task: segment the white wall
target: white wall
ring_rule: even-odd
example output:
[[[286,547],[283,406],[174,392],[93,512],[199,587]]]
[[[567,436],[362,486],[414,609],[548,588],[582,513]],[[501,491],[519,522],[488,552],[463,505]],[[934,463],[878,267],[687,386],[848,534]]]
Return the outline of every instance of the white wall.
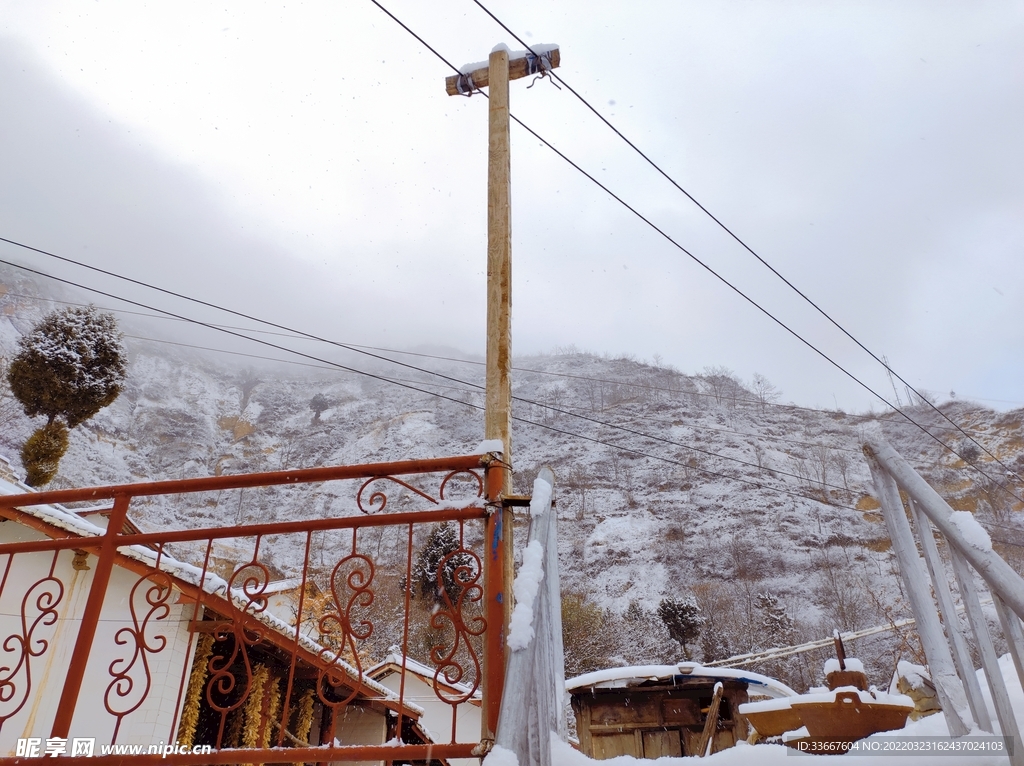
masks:
[[[42,653],[10,677],[15,686],[11,702],[0,702],[0,715],[8,715],[24,697],[27,679],[31,677],[31,690],[23,708],[0,727],[0,753],[14,754],[18,737],[49,737],[97,562],[95,555],[88,556],[89,571],[76,571],[72,566],[73,552],[60,552],[53,574],[63,585],[64,593],[56,607],[59,619],[52,625],[38,624],[32,635],[35,651]],[[169,613],[163,620],[152,621],[145,634],[154,649],[161,643],[155,637],[162,634],[167,642],[161,652],[148,655],[150,687],[140,708],[123,718],[116,742],[150,745],[173,740],[176,727],[173,719],[183,672],[187,674],[191,661],[187,628],[195,607],[177,603],[179,591],[173,591],[168,601]],[[110,743],[116,721],[107,711],[103,700],[112,680],[108,667],[117,659],[131,659],[136,644],[129,636],[123,646],[114,642],[117,631],[133,625],[128,598],[140,576],[114,566],[69,737],[95,737],[98,745]],[[44,590],[35,583],[47,577],[53,558],[53,553],[15,554],[0,599],[0,669],[0,680],[9,676],[21,657],[20,644],[16,637],[22,635],[22,603],[31,588],[26,610],[29,629],[39,612],[37,600]],[[42,535],[12,521],[0,522],[0,542],[47,539]],[[111,692],[111,702],[129,708],[143,694],[146,674],[138,657],[131,673],[135,685],[126,703]],[[148,610],[143,585],[134,597],[139,621],[143,620]],[[8,559],[0,555],[0,577]]]
[[[428,733],[435,743],[447,743],[451,741],[452,719],[452,706],[441,701],[435,693],[432,685],[413,673],[406,673],[405,699],[423,708],[424,712],[420,719],[420,724]],[[480,708],[467,702],[456,707],[456,743],[480,742],[481,728],[481,712]],[[401,675],[396,672],[382,678],[377,681],[398,695],[401,682]],[[451,766],[479,766],[479,758],[450,759]]]

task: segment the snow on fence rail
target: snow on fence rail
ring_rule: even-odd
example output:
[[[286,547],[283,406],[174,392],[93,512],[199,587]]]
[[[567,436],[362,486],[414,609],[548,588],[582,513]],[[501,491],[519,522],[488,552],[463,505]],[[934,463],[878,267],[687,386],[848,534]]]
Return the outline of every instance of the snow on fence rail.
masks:
[[[1013,766],[1024,766],[1024,747],[975,585],[975,571],[988,587],[1020,681],[1024,688],[1024,636],[1020,622],[1024,619],[1024,580],[992,549],[988,536],[972,516],[955,512],[882,437],[869,438],[864,448],[901,573],[917,623],[919,632],[950,734],[961,737],[970,730],[970,717],[981,728],[992,732],[993,728],[964,637],[952,626],[958,625],[944,565],[939,555],[932,524],[946,540],[953,570],[982,663],[1002,733],[1017,744],[1010,759]],[[915,525],[928,574],[922,565],[908,515]],[[939,604],[937,610],[929,588],[928,578]],[[901,489],[908,495],[906,507],[900,494]],[[943,633],[942,624],[946,624],[948,636]]]

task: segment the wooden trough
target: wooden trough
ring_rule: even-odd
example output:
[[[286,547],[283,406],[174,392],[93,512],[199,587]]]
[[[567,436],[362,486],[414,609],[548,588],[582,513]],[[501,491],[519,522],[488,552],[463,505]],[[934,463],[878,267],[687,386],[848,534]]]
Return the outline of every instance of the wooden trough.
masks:
[[[910,697],[869,690],[862,664],[856,659],[845,660],[841,644],[837,639],[840,659],[827,662],[824,670],[830,690],[779,699],[743,704],[739,711],[756,731],[751,739],[775,737],[805,728],[806,736],[788,740],[787,744],[811,740],[850,743],[876,733],[903,728],[914,704]]]

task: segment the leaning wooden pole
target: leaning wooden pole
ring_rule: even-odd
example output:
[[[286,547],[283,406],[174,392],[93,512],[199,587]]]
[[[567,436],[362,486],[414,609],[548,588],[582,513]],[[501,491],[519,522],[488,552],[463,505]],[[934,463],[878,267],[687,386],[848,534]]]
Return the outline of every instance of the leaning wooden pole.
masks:
[[[509,105],[509,57],[507,49],[491,51],[489,59],[489,132],[488,155],[487,339],[486,358],[485,439],[502,441],[503,459],[508,466],[512,464],[511,439],[511,183]],[[511,494],[511,470],[506,470],[503,494]]]

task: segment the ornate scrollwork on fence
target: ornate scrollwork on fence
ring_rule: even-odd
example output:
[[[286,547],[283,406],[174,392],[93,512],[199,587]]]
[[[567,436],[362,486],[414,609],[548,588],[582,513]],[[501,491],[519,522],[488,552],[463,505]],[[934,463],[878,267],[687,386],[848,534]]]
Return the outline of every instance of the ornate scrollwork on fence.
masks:
[[[387,505],[388,501],[387,493],[382,489],[372,490],[368,498],[364,498],[364,492],[371,485],[377,482],[392,482],[435,504],[437,500],[429,494],[406,482],[391,476],[378,476],[366,480],[359,488],[356,498],[359,510],[366,514],[383,512]]]
[[[259,541],[256,542],[257,549],[252,560],[238,567],[233,573],[228,583],[228,594],[233,602],[243,601],[241,610],[249,614],[259,614],[265,611],[268,603],[266,590],[270,582],[270,573],[266,566],[257,560]]]
[[[152,682],[148,655],[160,653],[167,646],[167,635],[153,633],[157,623],[170,615],[171,579],[166,573],[154,569],[139,579],[131,590],[128,601],[133,626],[122,628],[115,633],[114,640],[117,645],[130,647],[130,656],[117,658],[109,665],[108,672],[112,679],[105,692],[104,703],[107,711],[117,719],[111,742],[115,742],[123,718],[140,707],[148,695]]]
[[[31,668],[33,659],[41,657],[49,648],[49,641],[37,635],[38,628],[53,626],[57,621],[59,616],[57,608],[62,602],[65,590],[62,582],[53,575],[59,553],[55,550],[48,574],[30,586],[21,601],[21,632],[9,635],[1,644],[5,658],[13,654],[14,665],[0,664],[0,725],[18,713],[26,703],[31,692],[32,680]]]
[[[439,699],[454,706],[469,700],[481,684],[481,664],[471,638],[483,635],[487,626],[486,620],[478,613],[467,617],[467,613],[480,609],[475,606],[483,599],[483,588],[479,583],[482,576],[482,564],[478,555],[465,547],[460,534],[460,547],[452,551],[439,562],[437,569],[437,582],[450,581],[456,590],[454,601],[447,586],[440,589],[444,606],[431,617],[430,626],[441,631],[450,626],[454,634],[451,646],[447,651],[443,645],[432,647],[431,658],[436,667],[433,683],[434,690]],[[467,690],[462,693],[452,691],[452,685],[463,685]],[[452,561],[457,562],[452,573],[446,577],[445,572]]]
[[[209,677],[206,687],[206,698],[210,708],[222,714],[217,740],[218,744],[223,741],[224,729],[228,714],[242,706],[251,694],[254,670],[249,648],[261,643],[265,634],[263,628],[254,626],[250,620],[234,619],[214,630],[214,654],[208,663]],[[259,615],[266,610],[268,602],[266,591],[270,581],[269,569],[258,560],[261,537],[256,537],[252,559],[236,568],[228,582],[227,598],[237,613],[224,616]],[[230,650],[225,652],[230,638]]]
[[[353,540],[353,551],[337,563],[332,572],[330,581],[331,609],[317,621],[322,643],[326,645],[319,656],[328,662],[318,673],[317,693],[322,703],[332,707],[347,705],[359,692],[355,685],[343,699],[338,699],[347,676],[341,664],[348,659],[361,678],[362,669],[357,642],[367,639],[373,634],[374,624],[356,611],[370,608],[376,596],[371,588],[375,572],[375,568],[371,558],[356,552]]]
[[[358,508],[365,514],[379,513],[384,511],[388,502],[388,496],[382,485],[377,488],[371,490],[369,495],[365,496],[366,490],[378,482],[391,482],[436,505],[449,499],[445,493],[453,479],[469,477],[471,485],[475,486],[476,494],[471,496],[476,498],[483,497],[485,487],[483,477],[476,472],[465,468],[448,473],[443,477],[435,496],[407,482],[392,476],[379,476],[368,479],[361,485],[357,493],[356,498]]]
[[[469,470],[458,470],[449,473],[444,477],[440,485],[439,494],[442,501],[451,499],[446,496],[446,490],[451,482],[456,479],[468,479],[471,486],[475,488],[475,494],[470,496],[474,498],[481,498],[484,496],[485,486],[483,477],[475,471]]]

